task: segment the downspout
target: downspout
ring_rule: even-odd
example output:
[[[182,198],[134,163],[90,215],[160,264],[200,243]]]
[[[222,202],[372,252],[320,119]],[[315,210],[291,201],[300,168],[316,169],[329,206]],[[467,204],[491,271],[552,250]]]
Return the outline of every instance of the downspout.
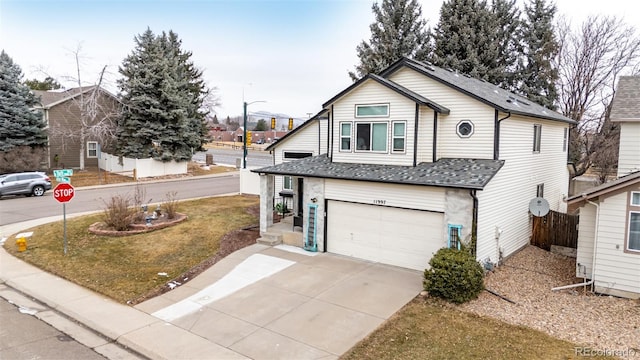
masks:
[[[500,123],[504,120],[510,118],[511,114],[510,112],[507,113],[508,115],[501,119],[498,119],[499,111],[495,109],[494,122],[494,160],[499,160],[499,156],[500,134]]]
[[[472,223],[471,236],[471,241],[473,242],[472,251],[472,255],[475,257],[477,254],[477,240],[478,206],[478,200],[475,189],[470,190],[470,195],[473,200]]]
[[[582,194],[582,196],[586,202],[596,207],[596,222],[594,234],[594,239],[592,261],[592,266],[591,279],[587,282],[580,283],[569,285],[553,288],[550,290],[554,291],[573,288],[590,285],[592,286],[592,291],[594,290],[593,288],[595,281],[595,271],[597,246],[597,242],[599,223],[599,204],[586,199],[586,194]],[[586,273],[584,278],[586,281]]]
[[[419,109],[419,104],[417,103],[416,102],[415,107],[414,137],[413,152],[413,166],[414,168],[417,164],[417,159],[418,135]],[[391,129],[392,133],[392,137],[393,135],[393,129]]]
[[[333,134],[332,132],[334,117],[334,107],[332,103],[331,108],[331,110],[328,117],[328,125],[327,123],[328,131],[327,152],[329,159],[332,159],[332,154],[333,156],[332,149]]]
[[[437,114],[439,114],[435,111],[434,110],[433,127],[432,148],[432,162],[436,162],[437,158],[437,121],[438,117]]]

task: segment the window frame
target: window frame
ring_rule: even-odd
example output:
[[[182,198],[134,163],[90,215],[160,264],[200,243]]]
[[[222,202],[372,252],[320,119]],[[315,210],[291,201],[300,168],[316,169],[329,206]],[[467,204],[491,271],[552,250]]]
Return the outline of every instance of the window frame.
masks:
[[[469,138],[474,134],[475,130],[475,126],[471,120],[467,119],[462,119],[464,120],[459,121],[457,125],[456,126],[456,133],[459,137],[464,139]],[[471,126],[471,130],[469,134],[465,135],[463,134],[459,131],[460,127],[463,124],[468,124]]]
[[[456,229],[458,237],[454,244],[455,245],[457,250],[461,250],[461,246],[462,238],[461,234],[462,232],[462,225],[456,225],[448,224],[447,241],[447,248],[452,248],[452,229]]]
[[[370,104],[356,104],[354,110],[354,118],[367,118],[384,117],[388,118],[390,115],[390,104],[388,103],[374,103]],[[386,107],[386,114],[360,115],[359,115],[358,111],[360,108],[369,107],[380,107],[378,106],[382,106]]]
[[[389,145],[388,143],[389,139],[389,122],[384,122],[364,121],[362,122],[355,122],[355,134],[356,146],[353,151],[357,152],[382,153],[388,153]],[[384,131],[385,140],[384,142],[385,146],[384,150],[374,150],[374,133],[375,125],[385,125],[385,133]],[[369,140],[368,149],[360,149],[357,142],[360,137],[358,135],[358,129],[360,125],[369,125]]]
[[[405,153],[406,151],[406,145],[407,121],[392,121],[391,124],[392,124],[391,129],[391,152],[394,153]],[[403,132],[402,136],[396,136],[395,131],[395,126],[397,125],[399,124],[403,125]],[[395,140],[398,139],[402,139],[403,144],[402,149],[396,149],[395,144]]]
[[[87,154],[87,158],[97,158],[98,156],[98,142],[96,141],[87,141],[86,146],[88,147],[86,148]],[[95,145],[95,149],[91,149],[91,146],[89,145]],[[96,155],[91,155],[92,150],[95,154]]]
[[[631,191],[629,205],[631,206],[635,206],[640,207],[640,197],[638,198],[639,202],[638,203],[634,203],[634,195],[636,194],[640,196],[640,191]]]
[[[353,123],[351,122],[339,122],[339,136],[340,140],[339,151],[342,152],[352,152],[353,150],[352,142],[353,130]],[[342,135],[343,125],[348,125],[349,127],[349,135]],[[347,138],[349,147],[348,149],[343,148],[343,140]]]
[[[569,132],[569,128],[567,128],[565,127],[563,131],[563,147],[562,151],[565,152],[567,151],[568,142]]]
[[[542,184],[537,184],[536,189],[536,197],[544,198],[544,183],[540,183]]]
[[[289,175],[283,175],[282,189],[285,190],[293,190],[293,177]],[[287,182],[289,185],[289,187],[287,187]]]
[[[542,124],[533,124],[533,153],[540,153],[541,151],[541,138]]]
[[[285,151],[287,150],[283,151],[283,160],[297,160],[313,156],[313,152],[303,151]],[[294,155],[292,156],[286,156],[288,155]]]
[[[626,232],[625,246],[624,248],[625,252],[637,254],[639,254],[640,256],[640,240],[638,244],[639,246],[638,248],[632,248],[630,247],[631,239],[631,226],[632,218],[633,214],[638,216],[638,221],[640,221],[640,209],[637,210],[632,210],[628,211],[628,218],[626,222],[626,229],[625,234]]]

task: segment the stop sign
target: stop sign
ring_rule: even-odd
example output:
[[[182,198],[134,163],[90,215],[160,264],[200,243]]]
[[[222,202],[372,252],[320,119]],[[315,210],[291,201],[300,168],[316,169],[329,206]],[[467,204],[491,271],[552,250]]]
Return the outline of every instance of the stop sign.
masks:
[[[58,202],[63,203],[69,202],[74,196],[75,192],[74,188],[71,184],[67,183],[60,183],[54,188],[53,195]]]

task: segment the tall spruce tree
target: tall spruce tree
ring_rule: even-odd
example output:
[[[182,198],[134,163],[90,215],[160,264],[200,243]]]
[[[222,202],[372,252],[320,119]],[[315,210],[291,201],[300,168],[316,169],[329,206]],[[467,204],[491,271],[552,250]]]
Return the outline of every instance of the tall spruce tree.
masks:
[[[554,18],[556,11],[555,5],[544,0],[531,0],[525,7],[525,16],[522,28],[522,39],[524,46],[524,56],[520,65],[521,83],[519,87],[520,93],[532,100],[548,108],[555,110],[558,93],[556,86],[559,77],[558,70],[554,63],[559,51],[559,44],[556,37],[554,23]]]
[[[164,161],[174,160],[179,161],[191,159],[192,151],[200,148],[206,138],[204,122],[206,112],[201,111],[203,99],[207,92],[201,73],[190,60],[192,53],[181,50],[181,42],[176,34],[171,31],[157,36],[148,28],[144,33],[135,37],[136,47],[124,60],[120,70],[123,78],[117,82],[122,93],[121,99],[124,110],[118,125],[117,138],[117,147],[120,155],[137,158],[151,157]]]
[[[492,83],[498,84],[504,81],[505,68],[498,60],[500,55],[496,32],[498,27],[498,22],[495,15],[483,0],[449,0],[444,2],[441,8],[439,22],[434,30],[434,50],[431,61],[438,66],[455,70]]]
[[[0,152],[8,152],[18,147],[44,148],[47,144],[46,124],[40,111],[34,109],[39,104],[39,100],[22,81],[23,74],[21,69],[3,49],[0,53]]]
[[[383,0],[381,5],[374,3],[372,9],[376,20],[370,25],[371,35],[369,42],[363,40],[356,48],[360,63],[356,67],[354,72],[349,72],[350,77],[355,81],[369,73],[378,73],[396,61],[405,56],[420,60],[424,60],[429,52],[429,33],[425,28],[426,22],[422,17],[421,7],[417,0]]]
[[[516,5],[516,0],[493,0],[491,10],[496,20],[495,40],[498,52],[498,56],[496,60],[497,69],[503,70],[502,74],[496,72],[494,80],[496,84],[507,90],[516,91],[520,76],[518,69],[518,63],[519,57],[523,50],[522,48],[520,31],[521,31],[520,9]]]

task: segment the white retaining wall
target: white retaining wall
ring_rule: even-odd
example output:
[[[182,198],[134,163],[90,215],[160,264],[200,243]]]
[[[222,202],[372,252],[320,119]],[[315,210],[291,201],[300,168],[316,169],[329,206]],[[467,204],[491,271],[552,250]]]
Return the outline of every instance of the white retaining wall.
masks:
[[[122,158],[122,165],[119,161],[119,157],[102,152],[99,159],[99,164],[100,168],[106,171],[128,176],[134,177],[134,168],[136,171],[136,176],[139,178],[152,177],[168,175],[186,174],[188,161],[178,162],[174,161],[164,162],[150,158],[146,159],[142,159]]]

